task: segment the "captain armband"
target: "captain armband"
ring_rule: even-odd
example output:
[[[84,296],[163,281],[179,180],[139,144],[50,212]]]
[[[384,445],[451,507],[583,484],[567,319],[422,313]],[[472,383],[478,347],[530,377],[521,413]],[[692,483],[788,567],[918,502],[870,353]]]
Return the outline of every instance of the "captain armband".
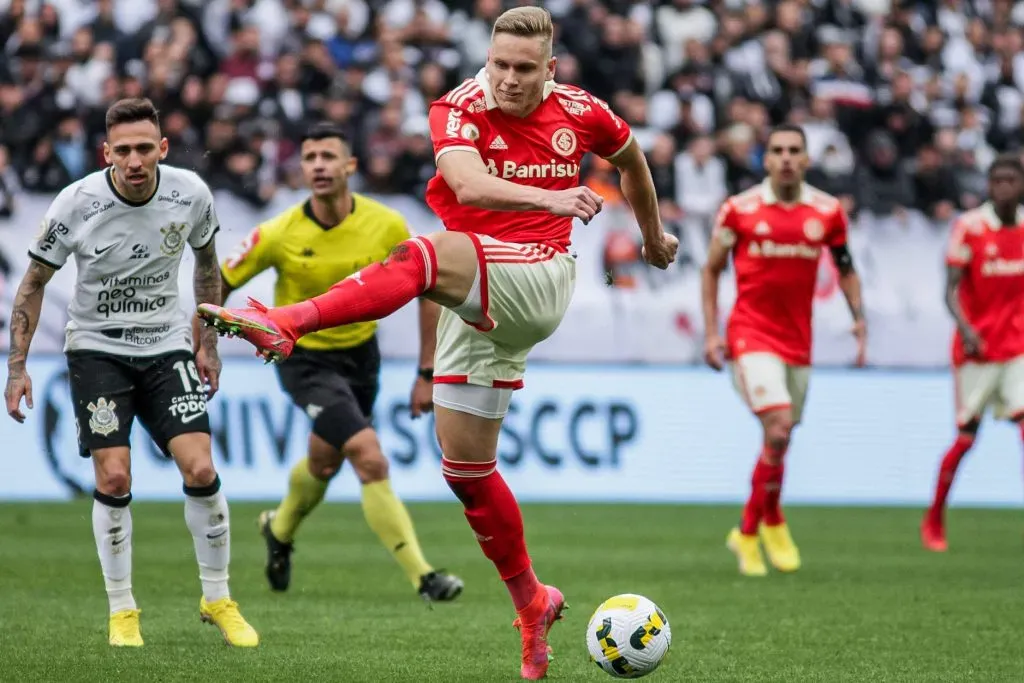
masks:
[[[831,254],[834,262],[838,270],[841,275],[846,275],[854,271],[852,256],[846,244],[830,247]]]

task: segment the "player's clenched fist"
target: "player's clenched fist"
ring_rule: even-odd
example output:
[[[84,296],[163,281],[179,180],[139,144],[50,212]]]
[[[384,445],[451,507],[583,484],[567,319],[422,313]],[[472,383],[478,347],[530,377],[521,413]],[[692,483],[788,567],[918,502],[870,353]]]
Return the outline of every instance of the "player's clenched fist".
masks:
[[[586,224],[600,211],[603,205],[603,197],[587,187],[576,187],[563,190],[551,192],[548,203],[548,210],[555,215],[579,218]]]
[[[677,238],[673,235],[662,232],[657,241],[650,243],[645,243],[642,249],[642,256],[647,263],[661,269],[666,269],[670,264],[674,262],[679,243]]]

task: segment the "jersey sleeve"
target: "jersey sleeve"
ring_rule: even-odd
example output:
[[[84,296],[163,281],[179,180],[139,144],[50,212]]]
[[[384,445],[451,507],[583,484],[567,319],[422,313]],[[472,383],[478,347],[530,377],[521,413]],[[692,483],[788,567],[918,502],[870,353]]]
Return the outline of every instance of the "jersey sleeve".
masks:
[[[189,243],[192,248],[197,250],[206,248],[213,240],[220,227],[214,204],[214,199],[208,186],[204,182],[202,190],[198,195],[200,199],[197,203],[197,218],[188,238]]]
[[[65,264],[73,249],[72,226],[76,216],[72,199],[73,188],[69,188],[54,198],[41,223],[39,232],[29,247],[28,254],[32,259],[54,269],[59,269]]]
[[[946,255],[946,266],[961,267],[967,267],[972,259],[972,250],[970,242],[970,235],[967,224],[964,220],[959,220],[954,223],[951,231],[947,246]]]
[[[721,206],[716,216],[712,229],[712,239],[731,251],[738,241],[739,233],[739,228],[737,220],[737,213],[733,207],[731,199],[727,199]]]
[[[846,212],[841,204],[837,202],[836,210],[831,214],[829,229],[827,235],[827,243],[829,247],[841,247],[846,245],[848,240],[849,224],[849,220]]]
[[[587,117],[587,121],[591,129],[593,143],[591,151],[595,154],[607,159],[613,158],[623,151],[633,138],[632,132],[628,124],[612,110],[605,101],[593,95],[588,95],[594,103]]]
[[[460,106],[441,99],[431,105],[428,118],[435,159],[435,161],[448,152],[457,150],[479,152],[480,131],[482,122],[479,116]]]
[[[268,224],[261,224],[252,230],[245,238],[222,263],[221,268],[222,276],[226,284],[235,290],[273,265],[272,234],[272,226]]]

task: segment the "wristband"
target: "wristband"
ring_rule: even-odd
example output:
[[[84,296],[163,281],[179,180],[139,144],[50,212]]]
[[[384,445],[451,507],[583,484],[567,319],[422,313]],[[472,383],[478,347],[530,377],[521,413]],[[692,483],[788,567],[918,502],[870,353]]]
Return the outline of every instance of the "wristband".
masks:
[[[417,372],[417,376],[427,381],[432,381],[434,376],[433,368],[419,368]]]

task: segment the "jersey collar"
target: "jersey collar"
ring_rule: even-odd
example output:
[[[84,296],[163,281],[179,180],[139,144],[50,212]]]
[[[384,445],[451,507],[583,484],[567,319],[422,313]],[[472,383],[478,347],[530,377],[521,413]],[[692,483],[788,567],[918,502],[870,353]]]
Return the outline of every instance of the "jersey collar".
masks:
[[[475,78],[484,93],[487,110],[497,109],[498,105],[491,89],[487,78],[485,68],[481,68]],[[544,87],[542,95],[542,101],[547,99],[554,90],[557,84],[554,80],[549,80],[544,82]]]
[[[762,203],[769,205],[780,203],[779,200],[771,186],[770,180],[767,178],[762,181],[760,191]],[[810,204],[810,194],[809,189],[806,183],[801,183],[800,190],[797,199],[797,204]]]
[[[980,209],[982,217],[986,224],[993,230],[998,230],[1004,227],[1002,221],[995,212],[994,205],[990,202],[985,202]],[[1021,225],[1024,221],[1024,207],[1018,205],[1016,213],[1016,225]]]

